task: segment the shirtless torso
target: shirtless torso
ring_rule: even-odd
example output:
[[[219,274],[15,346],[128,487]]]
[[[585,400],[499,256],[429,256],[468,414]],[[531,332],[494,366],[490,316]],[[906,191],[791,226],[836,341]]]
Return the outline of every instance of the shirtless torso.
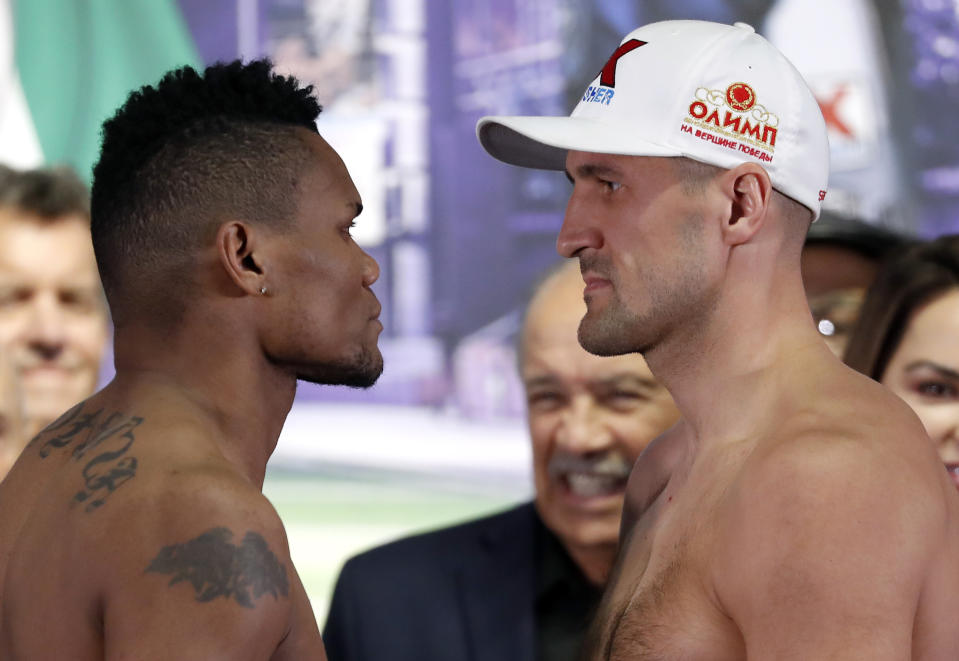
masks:
[[[68,412],[32,441],[0,489],[0,659],[70,659],[81,661],[107,659],[325,659],[313,613],[290,558],[282,523],[259,489],[239,472],[209,430],[170,392],[124,392],[112,386]]]
[[[748,438],[695,441],[682,422],[648,448],[631,474],[620,556],[585,651],[590,661],[791,659],[840,658],[945,661],[959,658],[954,614],[959,612],[959,501],[916,419],[902,403],[877,386],[837,368],[831,380],[810,381],[781,396]],[[789,402],[817,402],[816,412]]]

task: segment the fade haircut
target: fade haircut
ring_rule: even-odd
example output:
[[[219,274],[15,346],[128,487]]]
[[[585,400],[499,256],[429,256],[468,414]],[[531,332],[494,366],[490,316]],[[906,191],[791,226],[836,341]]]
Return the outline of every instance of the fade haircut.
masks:
[[[786,220],[786,226],[790,239],[790,252],[798,257],[800,252],[813,216],[811,210],[801,203],[786,195],[774,187],[772,197],[780,212]],[[682,191],[688,195],[697,196],[704,193],[710,180],[725,169],[686,157],[671,157],[670,161],[673,166]]]
[[[706,183],[724,169],[717,166],[705,163],[686,157],[672,157],[669,161],[673,166],[683,192],[692,195],[700,195],[706,191]]]
[[[322,109],[312,95],[312,86],[301,87],[295,78],[272,74],[270,60],[262,59],[243,64],[239,60],[206,68],[202,74],[187,66],[169,72],[156,84],[133,92],[112,118],[103,123],[101,155],[93,170],[91,205],[91,232],[100,275],[118,327],[125,323],[123,309],[154,294],[159,282],[168,291],[188,283],[197,249],[211,241],[220,222],[230,218],[282,228],[292,221],[300,172],[312,154],[300,130],[317,133],[315,121]]]
[[[52,222],[68,217],[79,216],[88,221],[90,207],[88,190],[72,168],[63,166],[25,170],[19,170],[0,164],[0,207],[14,209],[26,215],[44,222]]]

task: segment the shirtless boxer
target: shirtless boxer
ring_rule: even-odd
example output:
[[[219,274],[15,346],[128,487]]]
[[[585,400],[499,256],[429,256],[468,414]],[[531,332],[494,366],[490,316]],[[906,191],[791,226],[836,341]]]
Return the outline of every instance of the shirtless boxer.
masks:
[[[565,170],[574,186],[558,241],[560,253],[580,258],[587,310],[579,331],[582,346],[603,356],[638,351],[673,395],[683,417],[676,426],[652,443],[639,459],[629,480],[620,555],[584,653],[588,660],[865,659],[959,659],[959,500],[915,416],[899,399],[840,364],[814,329],[800,275],[800,254],[806,229],[819,211],[828,175],[828,150],[823,120],[813,97],[789,62],[748,26],[672,20],[646,26],[628,35],[594,80],[570,118],[484,118],[477,127],[480,141],[493,156],[516,165]]]
[[[261,490],[266,466],[294,397],[296,379],[368,387],[381,373],[379,303],[369,287],[378,277],[378,265],[351,240],[350,228],[361,209],[360,198],[339,156],[315,131],[319,105],[294,79],[273,76],[266,61],[213,66],[201,75],[186,67],[135,93],[107,124],[92,191],[92,236],[102,280],[115,323],[116,378],[101,391],[64,414],[30,443],[0,489],[0,657],[6,661],[49,659],[213,660],[326,659],[315,619],[291,561],[283,525]]]

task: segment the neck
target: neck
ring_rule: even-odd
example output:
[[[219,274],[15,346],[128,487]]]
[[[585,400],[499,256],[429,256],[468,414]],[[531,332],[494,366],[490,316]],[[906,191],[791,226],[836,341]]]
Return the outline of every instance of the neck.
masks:
[[[617,547],[614,543],[607,545],[575,546],[568,546],[567,550],[573,560],[591,584],[601,588],[606,584],[615,561]]]
[[[695,439],[726,438],[748,438],[757,424],[761,423],[777,397],[794,385],[787,376],[813,372],[813,366],[836,360],[814,327],[798,271],[770,268],[756,273],[731,273],[712,310],[704,317],[686,325],[644,354],[649,367],[670,392]]]
[[[116,392],[128,393],[130,403],[161,402],[177,411],[177,415],[209,430],[210,437],[226,460],[251,482],[262,488],[267,462],[274,449],[295,394],[295,376],[268,362],[254,336],[241,324],[230,324],[221,319],[217,322],[183,323],[172,333],[144,327],[127,327],[117,331],[115,339],[115,357],[116,377],[111,386]]]

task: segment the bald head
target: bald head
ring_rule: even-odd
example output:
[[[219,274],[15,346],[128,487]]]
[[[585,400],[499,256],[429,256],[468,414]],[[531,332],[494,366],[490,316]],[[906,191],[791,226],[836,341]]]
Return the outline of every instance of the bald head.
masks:
[[[586,307],[583,297],[584,283],[581,276],[578,260],[572,259],[564,262],[549,273],[537,286],[526,309],[520,336],[519,352],[521,361],[531,340],[534,344],[548,337],[570,337],[568,330],[572,329],[572,336],[575,340],[580,321],[586,313]]]

